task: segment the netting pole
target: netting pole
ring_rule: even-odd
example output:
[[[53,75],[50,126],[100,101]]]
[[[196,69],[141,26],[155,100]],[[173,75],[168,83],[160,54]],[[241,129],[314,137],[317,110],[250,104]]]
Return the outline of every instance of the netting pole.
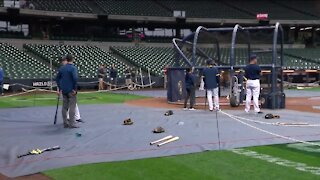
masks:
[[[152,82],[151,78],[150,69],[148,67],[148,71],[149,83],[150,87],[152,90],[152,85],[151,80]]]
[[[144,84],[143,80],[142,71],[140,67],[139,71],[140,69],[140,77],[142,88],[144,88]]]
[[[53,70],[52,72],[53,68],[52,70],[53,63],[52,62],[52,58],[50,58],[50,89],[52,92],[53,88],[53,84],[52,86],[53,82],[53,74],[52,76]]]
[[[277,51],[277,41],[278,37],[279,23],[276,23],[274,30],[273,38],[272,53],[272,58],[271,81],[271,91],[272,97],[271,95],[272,103],[272,109],[276,109],[276,88],[277,84],[276,79],[277,79],[276,72],[276,67]]]

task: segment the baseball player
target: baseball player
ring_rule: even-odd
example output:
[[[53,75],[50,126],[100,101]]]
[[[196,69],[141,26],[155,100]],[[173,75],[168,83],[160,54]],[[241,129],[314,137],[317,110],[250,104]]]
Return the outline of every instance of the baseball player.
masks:
[[[101,64],[98,70],[98,73],[99,87],[98,86],[99,90],[104,90],[104,79],[106,75],[105,65],[103,64]]]
[[[126,86],[128,86],[132,84],[132,72],[131,72],[129,67],[127,67],[124,73],[125,73],[125,82]]]
[[[189,97],[190,99],[190,106],[189,110],[195,110],[194,108],[195,100],[195,96],[196,80],[195,75],[193,73],[193,68],[188,68],[186,73],[185,80],[187,95],[184,102],[184,110],[187,110],[187,104]]]
[[[84,122],[81,118],[79,110],[77,103],[76,102],[75,111],[75,115],[74,117],[77,122]],[[63,57],[61,60],[61,65],[63,66],[67,64],[68,64],[67,57]],[[69,109],[67,112],[67,120],[68,120],[70,119],[69,114]],[[60,92],[59,87],[57,90],[58,94]]]
[[[218,111],[220,110],[219,103],[219,92],[218,88],[219,80],[220,76],[217,69],[213,66],[213,62],[212,60],[208,60],[207,63],[207,68],[205,68],[202,72],[202,76],[205,90],[206,90],[209,107],[210,112],[211,111],[215,110]],[[213,104],[212,95],[214,98],[214,107]]]
[[[117,86],[117,78],[118,72],[115,65],[113,64],[110,70],[109,69],[109,73],[111,84],[110,89],[112,89],[112,85],[115,89]]]
[[[253,54],[253,55],[250,56],[250,60],[249,64],[245,67],[245,77],[247,78],[246,89],[246,101],[245,112],[249,113],[252,96],[253,96],[254,112],[258,114],[261,114],[262,112],[260,110],[258,102],[259,97],[260,93],[260,83],[261,69],[257,64],[257,56]]]
[[[3,87],[4,73],[3,69],[0,67],[0,96],[3,96],[4,95],[3,91]]]

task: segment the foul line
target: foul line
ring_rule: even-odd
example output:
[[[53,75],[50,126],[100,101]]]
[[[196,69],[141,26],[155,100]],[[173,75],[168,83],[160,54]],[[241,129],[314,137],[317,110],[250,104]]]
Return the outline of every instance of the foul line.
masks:
[[[315,146],[319,146],[320,148],[320,145],[315,143],[305,141],[301,140],[300,140],[286,136],[285,136],[271,132],[257,127],[247,123],[237,118],[232,115],[222,111],[218,111],[223,114],[240,123],[252,128],[261,132],[265,132],[264,133],[284,139],[289,140],[294,142],[298,142],[311,145]]]
[[[287,123],[275,122],[273,123],[261,121],[255,120],[250,119],[238,116],[236,116],[231,114],[225,113],[235,118],[240,119],[251,122],[262,124],[278,126],[293,127],[320,127],[320,124],[304,124],[301,122],[285,122]]]
[[[296,169],[297,170],[311,173],[315,175],[320,175],[320,167],[309,166],[304,163],[291,161],[289,160],[283,159],[278,157],[274,157],[270,155],[265,154],[261,154],[254,151],[243,149],[239,148],[241,149],[237,149],[229,150],[232,152],[240,155],[244,155],[248,157],[249,157],[266,161],[270,163],[272,163],[286,167],[292,167]]]

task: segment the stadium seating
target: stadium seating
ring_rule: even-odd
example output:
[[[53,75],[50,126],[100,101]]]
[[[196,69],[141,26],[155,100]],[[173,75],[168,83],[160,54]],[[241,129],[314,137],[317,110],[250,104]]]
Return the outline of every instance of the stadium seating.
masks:
[[[158,2],[162,3],[164,6],[168,7],[172,11],[177,10],[186,11],[186,17],[208,18],[236,18],[241,19],[252,18],[252,15],[249,14],[238,10],[238,9],[233,8],[222,3],[217,1],[207,1],[199,0],[201,1],[183,0],[174,0],[176,1],[168,0],[159,0]]]
[[[32,37],[28,36],[23,36],[25,35],[21,32],[19,32],[7,31],[9,32],[5,31],[0,31],[0,38],[15,38],[24,39],[28,39]]]
[[[173,15],[173,13],[163,8],[157,4],[153,1],[147,0],[138,0],[140,1],[132,0],[96,0],[96,2],[107,14],[116,15],[125,15],[146,16],[168,16],[168,17]]]
[[[83,36],[71,35],[51,35],[50,38],[50,40],[59,40],[76,41],[89,41],[87,40],[96,41],[100,41],[117,42],[132,42],[132,39],[129,38],[125,36],[115,36],[117,35],[110,37],[94,37],[90,38],[87,36],[81,35]]]
[[[284,53],[285,52],[288,55],[290,55],[302,58],[316,61],[320,63],[320,48],[307,48],[301,49],[295,48],[297,49],[285,49]]]
[[[98,67],[102,64],[106,64],[109,69],[113,63],[115,64],[118,70],[119,78],[123,77],[126,66],[127,65],[117,59],[109,53],[97,47],[93,46],[83,46],[61,45],[48,45],[30,44],[26,44],[24,47],[40,57],[50,62],[51,59],[54,65],[58,67],[60,62],[59,62],[61,58],[67,54],[73,55],[75,60],[75,64],[78,68],[79,72],[79,76],[83,78],[97,78],[97,71]]]
[[[124,58],[128,61],[137,66],[142,68],[143,70],[148,71],[150,68],[150,72],[154,75],[158,76],[162,76],[164,67],[168,65],[172,66],[174,62],[174,53],[173,48],[157,47],[111,47],[110,50],[118,54]]]
[[[13,79],[28,79],[49,78],[50,76],[50,70],[48,66],[42,62],[39,61],[25,53],[13,46],[5,43],[0,43],[0,67],[4,67],[3,68],[5,72],[5,76],[10,78]]]
[[[274,1],[276,2],[283,5],[283,6],[287,7],[310,14],[317,17],[320,17],[319,12],[319,10],[320,6],[319,1],[313,0],[283,0],[279,1]]]
[[[306,20],[319,19],[319,6],[316,0],[307,0],[309,1],[301,0],[283,0],[279,1],[265,0],[246,0],[242,1],[236,0],[221,1],[217,0],[213,0],[209,1],[205,0],[199,0],[195,1],[189,0],[138,0],[140,1],[132,0],[93,0],[89,3],[85,0],[31,0],[37,10],[70,12],[103,14],[103,12],[108,15],[122,15],[145,16],[160,16],[173,17],[173,10],[179,10],[186,11],[186,17],[203,18],[216,18],[239,19],[255,19],[257,13],[268,13],[270,19],[285,19]],[[0,0],[0,7],[2,2],[4,1]]]
[[[162,76],[162,69],[167,65],[174,65],[176,55],[174,49],[170,48],[162,47],[111,47],[111,51],[113,51],[126,59],[137,66],[141,67],[145,70],[149,69],[153,74],[158,76]],[[285,50],[284,61],[284,69],[320,69],[320,58],[319,50],[315,49],[289,49]],[[235,65],[246,65],[248,62],[248,50],[245,48],[235,48]],[[230,65],[230,48],[220,48],[220,60],[221,65]],[[259,64],[271,64],[272,56],[271,51],[267,53],[258,53],[258,60]],[[196,66],[204,66],[206,62],[207,57],[198,52],[196,56],[195,62]],[[217,61],[217,52],[209,48],[201,48],[201,50],[211,58]],[[190,61],[191,60],[192,54],[190,49],[186,48],[182,50]],[[186,62],[180,60],[179,65],[182,67],[186,66]],[[280,58],[275,61],[279,66],[280,62]],[[319,63],[313,62],[313,61],[317,61]],[[308,61],[309,58],[311,61]]]
[[[246,12],[251,13],[255,16],[256,14],[261,13],[268,13],[270,19],[294,19],[299,20],[312,19],[316,19],[312,16],[310,16],[304,13],[299,12],[279,5],[267,0],[258,0],[260,1],[252,0],[247,0],[243,1],[235,0],[229,0],[231,1],[226,1],[230,6],[234,6],[246,11]],[[302,8],[305,6],[301,6],[298,8]]]
[[[49,64],[52,59],[54,70],[60,66],[59,60],[66,54],[72,54],[75,59],[75,63],[79,70],[79,76],[83,78],[96,78],[97,74],[97,69],[100,64],[107,64],[108,68],[113,64],[117,66],[120,77],[124,77],[124,71],[127,65],[116,58],[111,54],[97,47],[93,46],[54,45],[28,44],[24,45],[24,48],[48,62],[39,61],[13,46],[5,43],[0,43],[0,67],[4,68],[6,76],[12,79],[29,79],[50,78],[50,73]],[[117,54],[135,66],[140,67],[145,71],[150,70],[151,74],[157,76],[163,76],[163,70],[166,65],[173,66],[175,62],[176,54],[175,50],[171,47],[126,47],[118,46],[116,47],[110,47],[111,52]],[[320,49],[316,48],[308,48],[304,49],[284,49],[284,69],[293,69],[297,70],[310,69],[320,69]],[[247,64],[248,58],[248,53],[246,48],[235,48],[235,59],[236,65],[243,65]],[[230,64],[230,48],[220,48],[221,65],[226,65]],[[257,53],[259,64],[271,64],[272,54],[270,53]],[[196,66],[204,66],[207,59],[206,56],[198,52],[196,58]],[[213,59],[217,59],[217,52],[211,48],[201,48],[202,51]],[[183,50],[189,60],[191,58],[191,48],[184,48]],[[180,66],[186,66],[186,62],[180,61]]]
[[[87,13],[92,13],[92,9],[88,6],[84,0],[33,0],[31,1],[37,10],[54,11],[70,12]]]
[[[285,49],[285,51],[284,52],[287,57],[291,59],[290,64],[285,65],[287,66],[295,66],[292,68],[288,68],[291,69],[320,69],[320,49],[318,48],[307,48],[303,49]]]
[[[162,76],[163,74],[162,70],[166,65],[170,65],[170,66],[174,65],[174,60],[176,56],[176,53],[173,48],[161,47],[111,47],[110,49],[135,65],[142,68],[146,71],[150,68],[151,73],[157,76]],[[247,56],[247,50],[243,48],[244,49],[238,48],[240,49],[236,49],[236,65],[242,65],[246,64],[248,59]],[[230,48],[221,48],[221,64],[230,64]],[[196,66],[204,66],[206,63],[207,57],[198,53],[197,54],[195,61]],[[217,52],[213,51],[208,48],[204,48],[200,50],[202,50],[208,55],[212,58],[216,60]],[[190,61],[192,57],[191,49],[184,49],[183,51]],[[186,62],[182,61],[181,60],[179,66],[184,67],[186,66]]]

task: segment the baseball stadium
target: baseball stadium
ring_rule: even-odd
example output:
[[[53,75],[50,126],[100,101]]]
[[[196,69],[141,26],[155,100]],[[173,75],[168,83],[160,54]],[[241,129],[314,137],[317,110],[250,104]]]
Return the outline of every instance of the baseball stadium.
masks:
[[[199,179],[212,180],[251,179],[312,180],[320,178],[320,0],[79,0],[0,0],[0,179],[31,180],[145,180],[194,180]]]

